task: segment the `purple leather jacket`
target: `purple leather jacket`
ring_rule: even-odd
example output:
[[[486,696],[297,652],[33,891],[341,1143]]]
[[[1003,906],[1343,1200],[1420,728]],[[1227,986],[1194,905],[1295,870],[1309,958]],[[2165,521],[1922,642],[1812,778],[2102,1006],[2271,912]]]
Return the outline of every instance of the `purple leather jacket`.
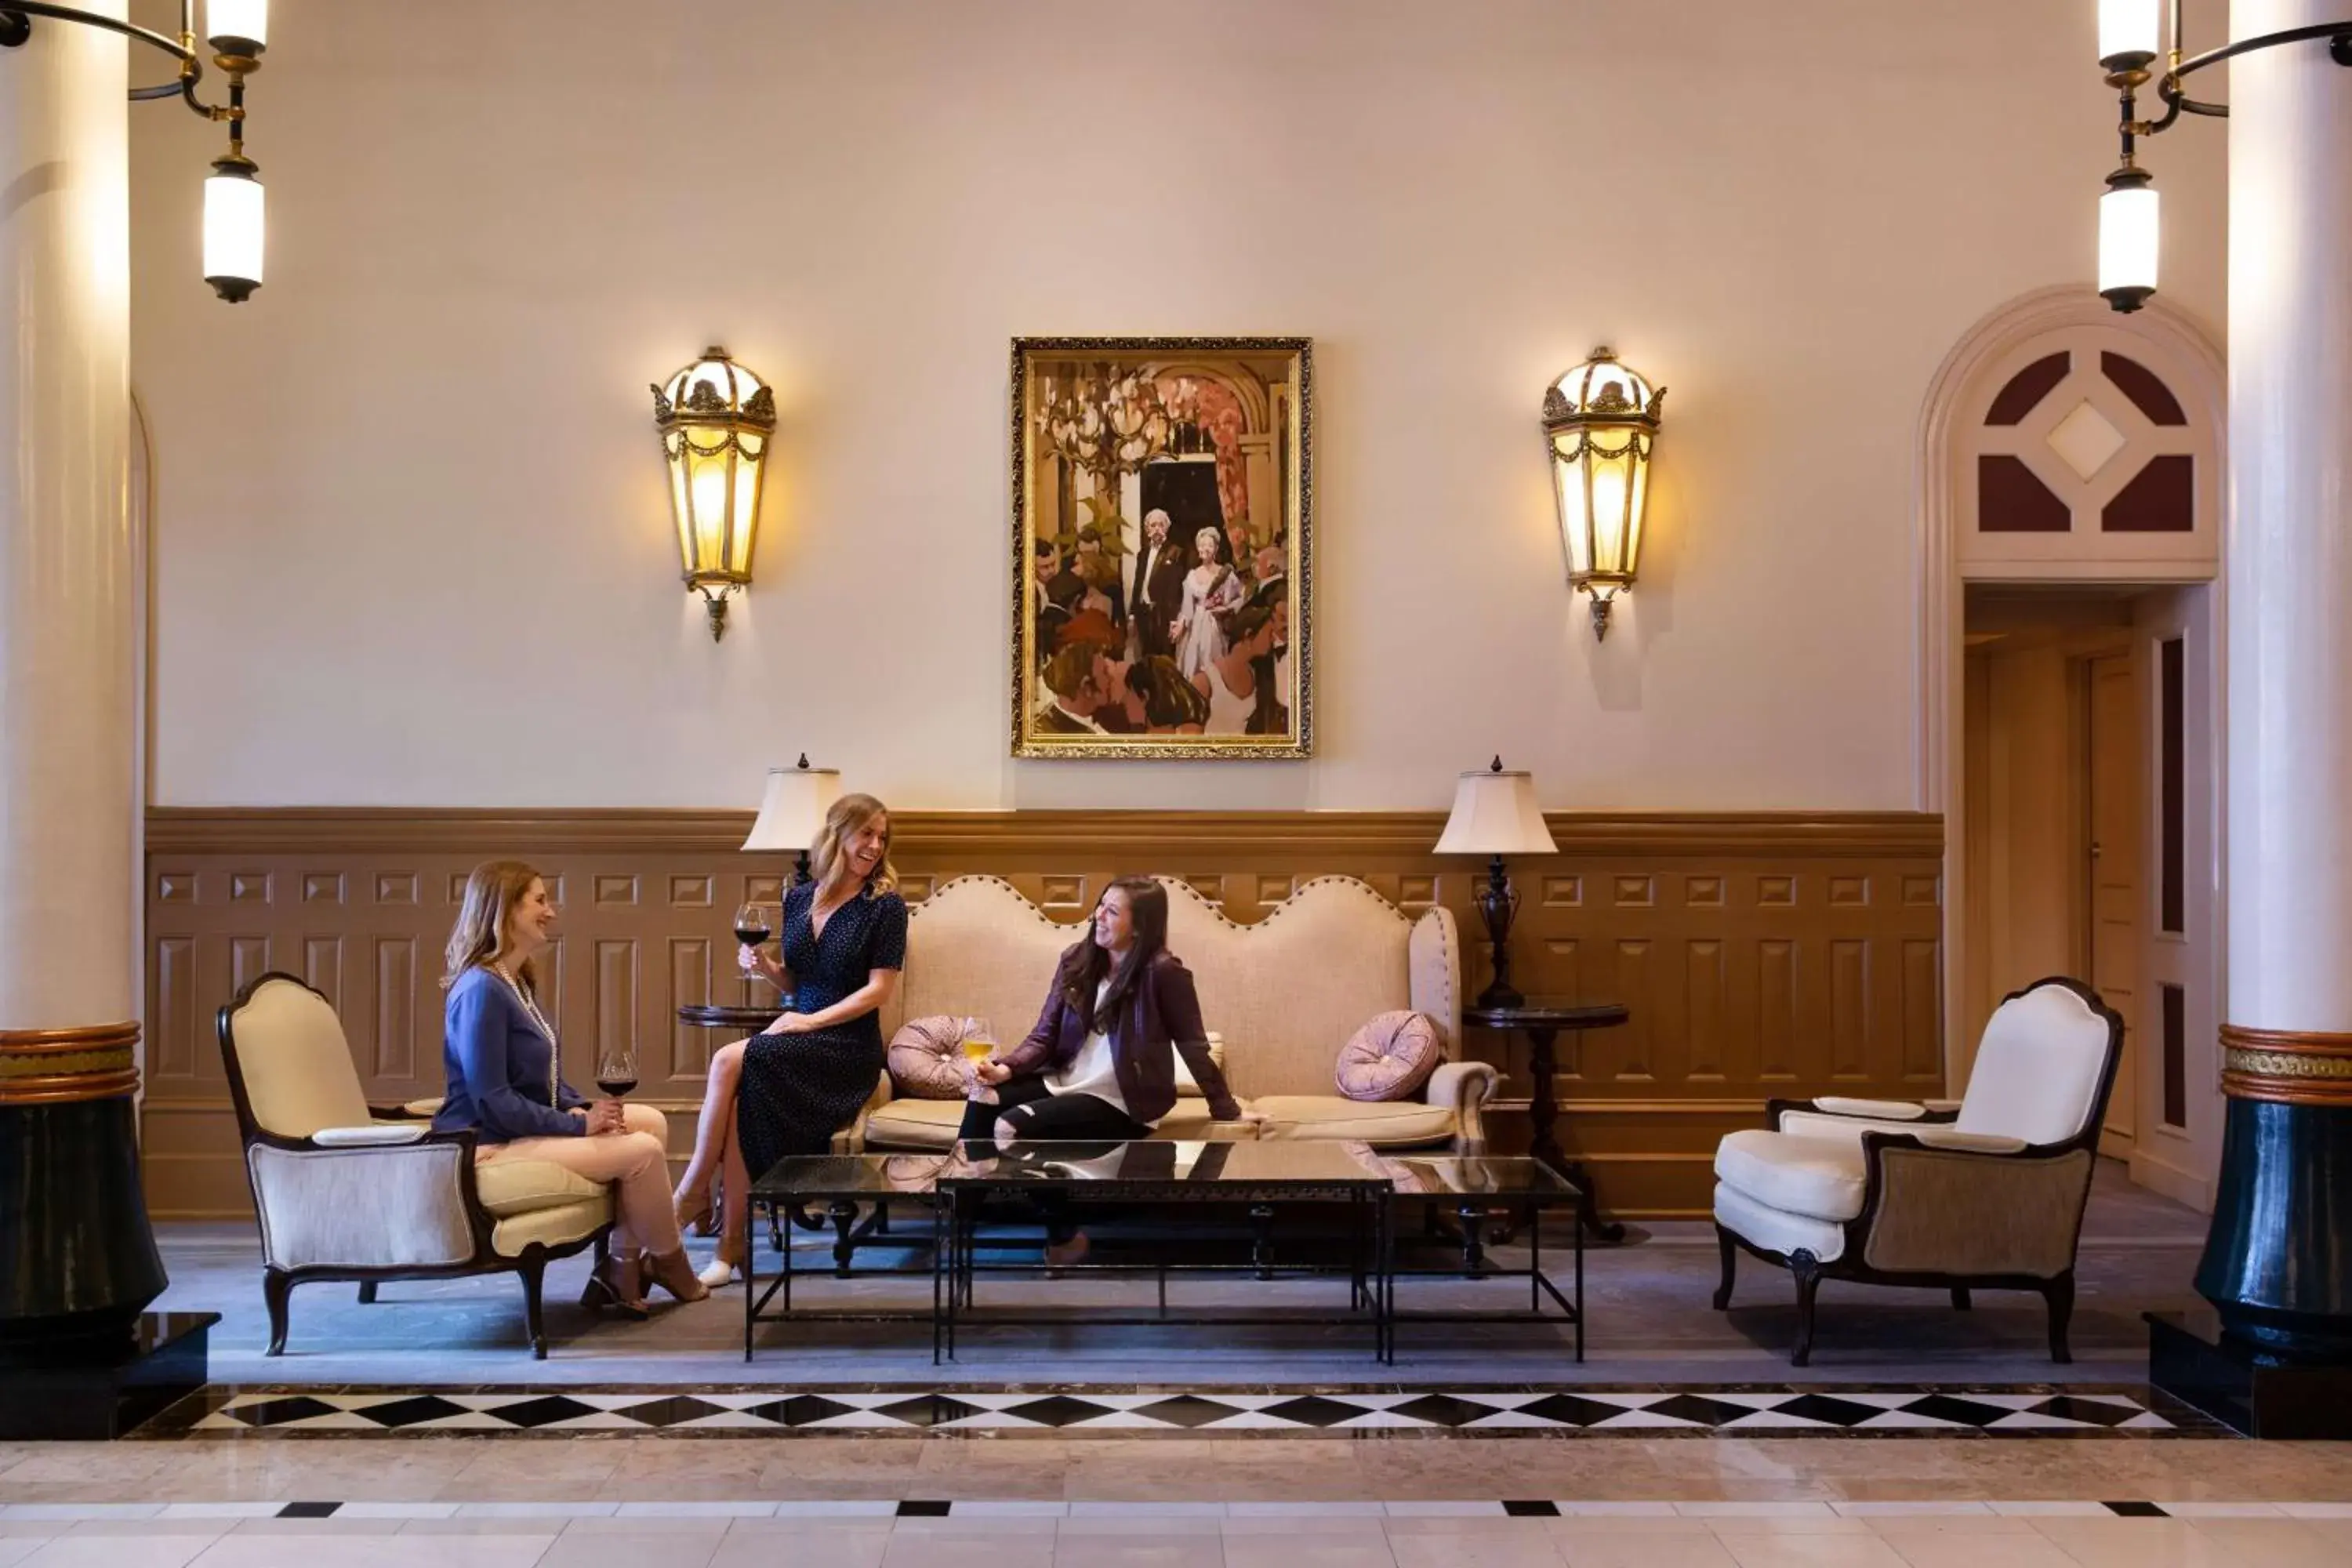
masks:
[[[1166,1116],[1175,1104],[1174,1057],[1180,1051],[1207,1100],[1213,1120],[1237,1121],[1242,1111],[1209,1052],[1193,978],[1180,960],[1164,951],[1151,960],[1115,1020],[1109,1034],[1117,1079],[1129,1114],[1147,1123]],[[1066,977],[1084,943],[1066,951],[1056,969],[1055,984],[1034,1026],[1022,1043],[999,1059],[1016,1075],[1066,1068],[1076,1057],[1091,1031],[1091,1019],[1066,997]]]

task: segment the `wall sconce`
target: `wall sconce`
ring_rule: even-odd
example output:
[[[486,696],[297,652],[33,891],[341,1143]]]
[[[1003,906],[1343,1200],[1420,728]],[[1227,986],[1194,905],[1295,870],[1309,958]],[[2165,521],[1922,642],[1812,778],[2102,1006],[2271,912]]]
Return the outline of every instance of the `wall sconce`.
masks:
[[[2226,118],[2228,105],[2192,100],[2182,89],[2182,78],[2244,53],[2289,44],[2326,41],[2336,64],[2352,68],[2352,18],[2294,27],[2239,40],[2183,59],[2181,0],[2169,3],[2169,50],[2161,50],[2159,0],[2100,0],[2098,14],[2099,62],[2105,83],[2119,94],[2120,165],[2106,177],[2099,205],[2098,290],[2116,312],[2136,312],[2157,289],[2159,245],[2158,199],[2152,175],[2135,162],[2137,140],[2168,131],[2185,114]],[[2166,111],[2153,121],[2137,119],[2137,94],[2152,78]],[[2161,74],[2151,71],[2161,51],[2166,60]]]
[[[772,391],[759,377],[733,362],[724,348],[714,345],[663,384],[653,385],[656,418],[668,470],[671,500],[685,584],[704,595],[714,642],[723,636],[728,596],[734,589],[749,586],[769,441],[777,421]]]
[[[199,116],[229,126],[229,149],[213,163],[205,187],[203,231],[204,276],[221,300],[234,303],[247,300],[263,281],[265,195],[256,164],[243,151],[245,78],[258,69],[267,41],[268,0],[208,0],[206,41],[214,55],[213,64],[228,78],[228,102],[221,106],[206,105],[195,94],[204,69],[195,47],[194,0],[182,0],[180,29],[176,39],[108,16],[68,5],[22,0],[0,0],[0,47],[17,47],[28,42],[34,17],[94,26],[163,50],[180,61],[179,74],[172,82],[130,90],[132,101],[180,98]]]
[[[1563,374],[1546,393],[1543,417],[1570,585],[1592,595],[1591,614],[1596,638],[1604,638],[1612,603],[1636,578],[1646,501],[1648,469],[1665,391],[1619,363],[1611,348],[1599,347],[1586,362]]]

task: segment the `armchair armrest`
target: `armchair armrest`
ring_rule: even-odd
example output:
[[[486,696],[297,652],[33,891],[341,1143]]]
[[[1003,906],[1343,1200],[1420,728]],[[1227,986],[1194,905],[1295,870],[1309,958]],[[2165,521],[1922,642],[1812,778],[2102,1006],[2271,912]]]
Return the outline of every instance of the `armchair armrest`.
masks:
[[[394,1103],[370,1103],[367,1107],[370,1116],[379,1121],[430,1121],[437,1113],[443,1103],[443,1097],[432,1096]]]
[[[435,1134],[426,1131],[397,1143],[336,1147],[315,1140],[271,1139],[249,1143],[247,1153],[266,1263],[275,1268],[324,1268],[448,1267],[465,1264],[474,1257],[488,1225],[471,1195],[475,1139],[471,1132]]]
[[[313,1132],[310,1142],[321,1148],[341,1148],[384,1146],[415,1143],[426,1137],[429,1130],[425,1124],[415,1121],[375,1122],[363,1126],[323,1128]]]
[[[1777,1131],[1809,1136],[1839,1136],[1870,1128],[1911,1130],[1952,1122],[1958,1116],[1958,1106],[1826,1096],[1816,1099],[1793,1100],[1773,1098],[1767,1100],[1767,1126]],[[1806,1124],[1801,1129],[1790,1122],[1799,1121]]]
[[[1496,1068],[1487,1063],[1472,1061],[1441,1061],[1424,1086],[1423,1103],[1450,1107],[1456,1112],[1458,1151],[1465,1155],[1484,1152],[1486,1140],[1483,1121],[1483,1108],[1494,1093],[1499,1076]]]

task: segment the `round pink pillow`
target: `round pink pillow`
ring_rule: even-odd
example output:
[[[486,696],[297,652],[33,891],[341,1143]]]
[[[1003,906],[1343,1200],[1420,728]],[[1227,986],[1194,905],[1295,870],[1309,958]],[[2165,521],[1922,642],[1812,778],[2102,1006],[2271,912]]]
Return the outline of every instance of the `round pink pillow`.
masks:
[[[966,1098],[967,1081],[961,1048],[966,1019],[955,1016],[937,1016],[907,1020],[896,1033],[887,1046],[887,1065],[898,1094],[907,1099],[959,1100]]]
[[[1362,1026],[1339,1051],[1335,1069],[1336,1086],[1344,1096],[1359,1101],[1402,1100],[1419,1089],[1443,1058],[1443,1041],[1434,1020],[1418,1012],[1400,1010],[1380,1014]]]

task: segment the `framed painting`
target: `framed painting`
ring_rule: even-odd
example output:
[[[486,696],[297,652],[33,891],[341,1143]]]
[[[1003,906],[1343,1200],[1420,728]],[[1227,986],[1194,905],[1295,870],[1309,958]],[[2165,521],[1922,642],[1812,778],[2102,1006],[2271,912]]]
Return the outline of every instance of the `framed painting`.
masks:
[[[1309,756],[1313,739],[1312,354],[1307,338],[1018,338],[1012,343],[1013,755],[1030,758],[1294,759]]]

